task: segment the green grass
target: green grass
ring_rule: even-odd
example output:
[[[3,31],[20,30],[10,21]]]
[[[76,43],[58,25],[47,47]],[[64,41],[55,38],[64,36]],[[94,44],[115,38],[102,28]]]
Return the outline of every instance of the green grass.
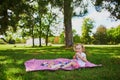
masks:
[[[86,47],[86,51],[88,60],[94,63],[98,64],[100,63],[104,65],[102,67],[90,68],[86,68],[69,71],[60,70],[54,71],[40,71],[26,72],[25,69],[24,62],[30,59],[36,58],[37,59],[47,59],[64,58],[73,58],[71,57],[75,54],[74,53],[72,49],[66,49],[63,47],[57,47],[59,46],[53,47],[38,47],[34,48],[28,47],[21,45],[17,45],[15,48],[14,45],[0,45],[0,80],[120,80],[120,75],[119,77],[120,71],[120,46],[107,46],[107,47],[103,45],[95,46],[91,46],[87,45]]]

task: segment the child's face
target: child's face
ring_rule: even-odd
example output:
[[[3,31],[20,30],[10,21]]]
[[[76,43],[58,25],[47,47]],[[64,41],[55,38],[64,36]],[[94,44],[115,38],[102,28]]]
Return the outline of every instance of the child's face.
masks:
[[[75,48],[75,51],[78,52],[82,52],[82,46],[81,45],[77,45]]]

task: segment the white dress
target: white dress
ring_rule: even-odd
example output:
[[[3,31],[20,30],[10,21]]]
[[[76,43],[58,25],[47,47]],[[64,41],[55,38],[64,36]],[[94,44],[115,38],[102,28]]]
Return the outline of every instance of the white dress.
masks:
[[[82,60],[76,55],[77,61],[80,66],[83,67],[85,66],[85,62]],[[81,55],[81,56],[86,58],[86,54],[82,52],[83,53],[76,53]]]

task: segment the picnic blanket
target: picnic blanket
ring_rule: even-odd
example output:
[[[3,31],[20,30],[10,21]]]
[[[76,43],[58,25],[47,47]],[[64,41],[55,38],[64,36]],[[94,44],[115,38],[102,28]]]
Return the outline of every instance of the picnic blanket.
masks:
[[[86,61],[85,67],[72,67],[72,66],[65,68],[53,68],[45,66],[43,66],[43,63],[48,63],[48,64],[52,62],[56,63],[54,64],[59,64],[59,62],[64,62],[75,61],[75,59],[69,59],[63,58],[60,58],[56,59],[33,59],[29,60],[24,63],[26,71],[31,71],[44,70],[56,70],[60,69],[65,70],[72,70],[82,68],[92,67],[96,67],[100,65],[97,65],[88,61],[87,63]]]

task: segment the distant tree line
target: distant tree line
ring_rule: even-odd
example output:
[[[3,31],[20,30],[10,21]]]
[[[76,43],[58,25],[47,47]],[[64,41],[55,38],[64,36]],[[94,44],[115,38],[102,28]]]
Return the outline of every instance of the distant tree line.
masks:
[[[77,31],[73,30],[73,37],[74,43],[78,43],[91,44],[120,44],[120,25],[119,25],[115,27],[108,28],[108,29],[103,25],[98,26],[95,33],[92,32],[92,30],[94,26],[94,21],[89,18],[85,18],[82,25],[82,34],[80,35],[76,34],[76,32]],[[65,39],[62,37],[64,36],[63,33],[60,35],[61,39]],[[65,40],[60,40],[63,41]]]
[[[64,22],[64,43],[66,47],[70,47],[73,46],[74,43],[72,29],[72,23],[71,21],[73,16],[83,16],[88,12],[87,9],[88,2],[83,2],[86,0],[14,0],[12,3],[11,0],[0,0],[0,35],[4,35],[10,39],[11,41],[11,37],[10,38],[7,32],[8,31],[12,32],[11,36],[13,34],[18,30],[16,29],[22,29],[21,37],[24,39],[26,36],[30,36],[32,39],[33,40],[32,44],[34,47],[34,38],[38,37],[39,39],[39,46],[43,46],[41,44],[41,38],[44,37],[46,42],[46,47],[48,44],[48,38],[52,36],[50,28],[55,24],[59,23],[59,22],[57,18],[59,18],[57,13],[52,11],[54,9],[58,9],[64,15],[63,20],[64,18],[63,24]],[[120,19],[120,11],[119,7],[120,5],[120,1],[118,0],[92,0],[90,1],[94,4],[97,11],[101,11],[102,9],[106,9],[111,13],[111,17],[114,17],[114,19]],[[83,38],[84,39],[83,43],[90,44],[89,41],[91,41],[91,37],[87,35],[92,31],[87,30],[81,33],[84,35],[80,38]],[[80,8],[80,10],[78,14],[74,11],[76,8]],[[89,26],[90,30],[92,27],[92,26],[93,25],[89,24],[88,25],[92,25],[90,26]],[[86,25],[88,23],[86,23],[82,26]],[[112,39],[115,41],[116,41],[116,39]],[[114,7],[114,8],[112,7],[113,5]],[[115,42],[110,42],[113,43]],[[12,31],[11,29],[12,27]],[[111,36],[110,34],[109,36]],[[13,39],[12,41],[14,41]],[[95,42],[97,42],[96,40]]]

